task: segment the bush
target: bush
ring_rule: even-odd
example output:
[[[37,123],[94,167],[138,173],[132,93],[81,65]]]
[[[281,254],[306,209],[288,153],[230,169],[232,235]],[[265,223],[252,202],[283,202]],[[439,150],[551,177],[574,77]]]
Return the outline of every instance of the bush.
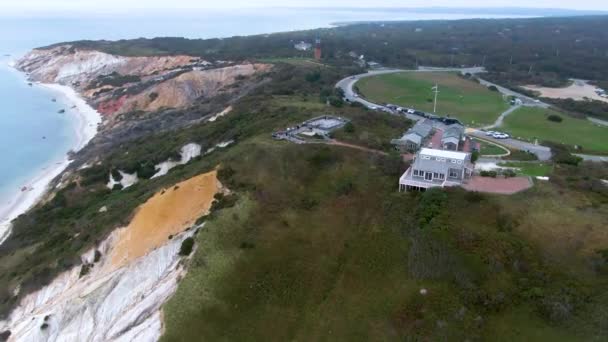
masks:
[[[345,132],[350,134],[355,132],[355,128],[351,121],[345,124],[344,129]]]
[[[548,115],[547,120],[554,122],[559,123],[563,121],[563,118],[561,116],[553,114],[549,114],[551,115]]]
[[[471,162],[474,163],[478,160],[479,156],[479,151],[473,151],[472,155],[471,156]]]
[[[481,171],[479,176],[486,177],[496,178],[497,174],[497,172],[495,171]]]
[[[499,91],[497,87],[493,85],[492,85],[487,88],[491,91],[497,92]]]
[[[511,169],[505,169],[504,171],[503,169],[502,175],[508,178],[511,178],[516,176],[517,175],[515,171]]]
[[[194,240],[192,237],[188,237],[182,242],[179,253],[180,256],[186,256],[190,255],[193,249],[194,244]]]

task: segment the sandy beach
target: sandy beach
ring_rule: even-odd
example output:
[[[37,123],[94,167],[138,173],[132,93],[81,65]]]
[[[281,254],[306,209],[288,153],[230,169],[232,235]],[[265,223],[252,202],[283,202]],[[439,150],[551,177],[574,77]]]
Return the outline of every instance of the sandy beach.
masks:
[[[20,186],[15,193],[7,202],[0,204],[0,244],[3,243],[10,234],[10,228],[12,220],[25,212],[38,202],[47,190],[49,183],[66,169],[70,162],[67,155],[62,159],[53,161],[41,169],[39,173],[31,179]],[[85,100],[76,93],[72,88],[56,84],[41,84],[37,83],[36,86],[42,87],[48,90],[57,100],[66,107],[66,114],[71,115],[73,123],[75,138],[71,150],[77,151],[83,148],[97,133],[97,127],[101,120],[101,115],[87,104]],[[15,64],[9,61],[9,67]]]

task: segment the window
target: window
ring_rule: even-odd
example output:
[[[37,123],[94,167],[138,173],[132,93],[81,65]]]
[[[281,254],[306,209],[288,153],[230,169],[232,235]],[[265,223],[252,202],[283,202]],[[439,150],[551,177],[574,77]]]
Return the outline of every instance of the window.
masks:
[[[455,160],[451,160],[451,162],[455,164],[456,163],[458,162]]]
[[[414,170],[413,173],[414,176],[418,176],[419,175],[419,171],[418,170]]]
[[[444,162],[447,160],[444,158],[437,158],[437,161]]]
[[[432,180],[432,172],[426,172],[425,176],[425,180],[430,180],[428,181]]]
[[[433,173],[433,177],[434,179],[438,179],[439,177],[439,173]]]
[[[462,160],[458,160],[457,162],[458,164],[462,164]]]
[[[459,172],[457,170],[451,169],[449,171],[449,175],[451,178],[455,178],[459,177]]]
[[[445,178],[445,174],[441,173],[440,175],[439,173],[439,179],[444,180]]]
[[[421,155],[421,159],[428,160],[432,159],[430,158],[432,157],[428,156],[423,155],[422,157]]]

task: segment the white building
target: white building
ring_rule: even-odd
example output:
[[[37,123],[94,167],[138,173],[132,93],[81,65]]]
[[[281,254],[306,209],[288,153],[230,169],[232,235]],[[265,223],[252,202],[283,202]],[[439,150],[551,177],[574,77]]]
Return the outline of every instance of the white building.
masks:
[[[434,187],[460,186],[473,176],[474,166],[471,162],[471,154],[461,152],[424,148],[416,154],[414,161],[411,166],[399,179],[399,191],[417,190],[422,191]]]

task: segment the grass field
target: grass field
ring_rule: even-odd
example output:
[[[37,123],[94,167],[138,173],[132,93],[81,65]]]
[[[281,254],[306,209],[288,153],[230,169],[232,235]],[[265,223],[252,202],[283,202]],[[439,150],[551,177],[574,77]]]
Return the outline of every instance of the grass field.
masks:
[[[435,84],[439,84],[437,115],[450,115],[471,126],[479,126],[492,124],[501,113],[507,110],[509,106],[500,93],[491,91],[476,82],[459,77],[457,73],[437,72],[405,72],[364,78],[356,84],[361,94],[370,100],[385,103],[391,103],[432,113],[434,93],[431,89]]]
[[[605,301],[587,295],[604,285],[593,275],[588,257],[608,240],[603,224],[607,205],[592,205],[594,195],[559,188],[548,182],[516,196],[490,196],[466,193],[458,189],[420,194],[398,194],[393,184],[401,169],[386,164],[382,157],[337,147],[258,142],[241,142],[229,151],[221,164],[231,172],[221,171],[223,184],[240,195],[238,205],[215,213],[196,239],[197,249],[177,292],[164,307],[165,330],[164,341],[217,340],[404,340],[485,340],[500,333],[504,340],[522,340],[589,339],[595,328],[591,320],[571,329],[563,320],[579,322],[578,314],[584,312],[586,317],[595,317],[603,312]],[[570,303],[576,303],[576,308],[557,318]],[[581,232],[581,239],[566,239],[572,232]],[[428,291],[428,295],[420,295],[421,287]],[[581,209],[586,215],[575,215]]]
[[[498,164],[501,166],[519,169],[515,171],[519,175],[530,176],[534,177],[541,176],[541,177],[550,175],[550,174],[553,169],[553,165],[545,163],[515,162],[507,162]]]
[[[477,139],[473,139],[480,144],[480,155],[485,156],[503,155],[509,152],[506,148],[501,147],[495,144],[490,143],[483,140]]]
[[[560,143],[574,147],[575,145],[582,146],[584,152],[589,152],[608,153],[608,127],[597,126],[586,120],[573,118],[549,109],[524,107],[507,116],[501,129],[509,133],[514,137],[530,141],[537,139],[541,141],[545,140]],[[551,114],[559,115],[564,120],[561,122],[555,122],[547,120],[547,116]]]

